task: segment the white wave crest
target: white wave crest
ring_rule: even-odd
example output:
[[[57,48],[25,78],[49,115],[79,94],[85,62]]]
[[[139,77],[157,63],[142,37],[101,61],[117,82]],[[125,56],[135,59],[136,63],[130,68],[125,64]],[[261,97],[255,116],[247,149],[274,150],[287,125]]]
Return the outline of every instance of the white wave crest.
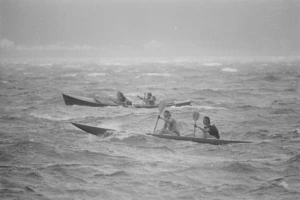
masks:
[[[54,121],[61,121],[73,119],[71,117],[65,116],[51,116],[50,114],[46,114],[36,113],[34,112],[29,115],[39,119],[44,119]]]
[[[74,73],[71,73],[63,75],[63,77],[74,77],[78,74]]]
[[[209,110],[227,110],[227,108],[223,107],[209,106],[205,106],[193,105],[193,109],[196,108],[202,110],[200,109]]]
[[[139,75],[136,77],[147,76],[159,76],[168,77],[172,75],[168,73],[167,73],[144,73]]]
[[[223,64],[222,63],[214,62],[209,62],[207,63],[203,63],[204,66],[222,66]]]
[[[91,73],[89,74],[86,75],[92,77],[100,76],[104,76],[107,74],[105,73]]]
[[[228,72],[233,73],[239,71],[235,68],[223,68],[222,71],[224,72]]]

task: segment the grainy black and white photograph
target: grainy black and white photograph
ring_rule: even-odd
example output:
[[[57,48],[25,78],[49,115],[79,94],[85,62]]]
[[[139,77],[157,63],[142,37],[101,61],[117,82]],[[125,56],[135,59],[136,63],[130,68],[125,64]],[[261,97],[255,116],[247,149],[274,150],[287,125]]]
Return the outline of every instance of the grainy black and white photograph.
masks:
[[[0,0],[0,199],[7,200],[223,200],[291,200],[300,199],[300,0]]]

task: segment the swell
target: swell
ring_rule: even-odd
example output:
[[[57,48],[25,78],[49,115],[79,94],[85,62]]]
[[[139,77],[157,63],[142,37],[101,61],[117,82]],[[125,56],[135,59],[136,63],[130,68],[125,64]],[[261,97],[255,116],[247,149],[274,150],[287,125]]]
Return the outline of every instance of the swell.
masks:
[[[300,164],[300,154],[296,154],[298,155],[295,155],[288,159],[287,163],[290,164],[294,164],[292,163],[299,164]]]
[[[12,166],[1,166],[0,169],[1,176],[0,180],[1,182],[0,197],[6,199],[6,198],[21,199],[47,199],[47,197],[39,192],[34,188],[39,188],[39,186],[43,184],[43,181],[45,181],[45,177],[35,169],[32,167],[22,167],[14,165]]]
[[[246,174],[258,173],[260,170],[260,169],[252,164],[246,162],[242,162],[236,161],[234,162],[224,162],[225,166],[221,167],[220,169],[228,172]]]
[[[14,143],[8,145],[5,146],[5,148],[1,147],[0,152],[0,162],[4,162],[8,164],[12,164],[12,163],[16,164],[18,163],[23,164],[36,161],[37,162],[42,161],[38,159],[53,158],[57,158],[61,155],[60,154],[56,152],[55,148],[52,147],[38,142],[30,141],[23,141]]]
[[[167,144],[166,141],[159,138],[156,138],[152,136],[148,136],[145,134],[134,134],[136,135],[131,135],[120,138],[118,137],[112,137],[108,140],[110,141],[113,142],[120,142],[130,146],[134,146],[139,148],[140,149],[156,150],[164,152],[173,152],[174,154],[174,150],[166,145],[173,144],[173,142],[172,140],[168,140]]]
[[[34,199],[47,200],[51,199],[46,196],[47,195],[42,194],[34,189],[33,188],[32,186],[28,186],[15,184],[10,186],[6,186],[6,185],[8,181],[2,179],[1,181],[4,186],[4,188],[1,188],[0,191],[0,198],[7,199]]]
[[[294,195],[298,196],[300,193],[299,191],[295,189],[290,187],[286,178],[281,177],[281,178],[270,179],[270,180],[265,181],[257,186],[255,186],[255,188],[248,191],[249,194],[261,196],[262,195],[267,195],[278,194],[277,198],[281,199],[281,197],[288,198],[289,198],[289,195],[292,199],[296,196]]]

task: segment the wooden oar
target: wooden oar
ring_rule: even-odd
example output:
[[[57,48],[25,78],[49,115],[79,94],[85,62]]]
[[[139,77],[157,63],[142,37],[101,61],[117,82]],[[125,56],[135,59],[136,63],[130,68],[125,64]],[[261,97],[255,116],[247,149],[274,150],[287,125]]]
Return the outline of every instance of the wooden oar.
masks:
[[[138,94],[137,97],[142,100],[142,105],[146,104],[145,103],[146,96],[145,98],[146,94],[145,92],[143,97],[140,97]]]
[[[193,114],[194,124],[194,138],[195,136],[195,130],[196,122],[199,118],[200,114],[198,112],[194,112]]]
[[[153,133],[154,135],[158,122],[159,118],[164,109],[166,105],[166,102],[165,101],[161,101],[158,106],[159,110],[159,115],[158,115],[155,127]]]

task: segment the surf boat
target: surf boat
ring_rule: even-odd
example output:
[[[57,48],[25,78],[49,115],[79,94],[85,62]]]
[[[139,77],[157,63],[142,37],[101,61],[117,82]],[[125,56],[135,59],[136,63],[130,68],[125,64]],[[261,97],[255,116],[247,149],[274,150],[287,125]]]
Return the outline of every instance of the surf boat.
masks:
[[[62,93],[63,98],[66,105],[77,105],[94,107],[98,107],[115,106],[123,106],[122,104],[118,104],[116,99],[108,98],[101,100],[99,99],[83,97],[73,96]],[[167,107],[176,106],[176,107],[187,106],[191,105],[191,101],[189,100],[185,100],[187,101],[170,101],[166,103],[166,105]],[[128,105],[123,107],[143,108],[158,108],[158,104],[154,105],[136,104],[132,104],[134,105]]]
[[[164,135],[158,134],[146,133],[146,135],[152,136],[164,139],[178,140],[181,141],[188,141],[206,144],[218,145],[222,145],[236,143],[252,143],[248,141],[229,140],[209,139],[200,138],[192,137],[178,136]],[[115,131],[113,129],[109,129],[98,127],[80,124],[76,123],[72,123],[73,125],[82,130],[88,133],[98,136],[100,136],[106,133],[107,132],[111,132]]]
[[[102,102],[96,99],[92,98],[85,97],[73,96],[62,93],[63,98],[66,105],[79,105],[84,106],[97,107],[114,106],[120,106],[112,101],[108,101]]]

